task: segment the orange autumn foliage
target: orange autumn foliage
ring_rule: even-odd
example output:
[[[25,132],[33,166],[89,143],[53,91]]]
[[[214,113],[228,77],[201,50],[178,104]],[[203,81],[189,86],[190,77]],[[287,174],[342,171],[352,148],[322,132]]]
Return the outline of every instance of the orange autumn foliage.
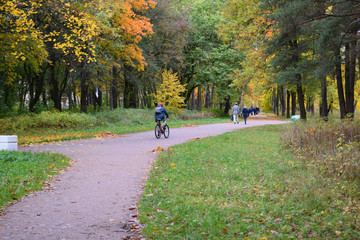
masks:
[[[152,25],[149,18],[148,18],[137,13],[142,13],[146,12],[150,8],[155,8],[156,2],[149,0],[148,1],[142,0],[125,0],[123,1],[116,1],[115,6],[115,10],[114,14],[112,18],[113,26],[119,28],[119,34],[124,42],[124,46],[121,51],[120,56],[125,63],[126,64],[135,68],[139,70],[143,70],[146,65],[145,59],[142,54],[142,50],[137,45],[143,37],[153,34]]]

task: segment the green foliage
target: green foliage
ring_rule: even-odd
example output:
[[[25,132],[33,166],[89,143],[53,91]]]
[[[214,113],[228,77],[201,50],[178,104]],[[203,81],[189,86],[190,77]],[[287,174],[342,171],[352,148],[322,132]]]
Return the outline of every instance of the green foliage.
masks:
[[[359,209],[353,206],[349,208],[349,203],[356,202],[359,198],[356,185],[345,184],[345,189],[330,180],[318,179],[317,169],[310,169],[295,159],[291,153],[284,151],[281,147],[279,139],[284,126],[267,126],[258,128],[245,129],[215,137],[198,140],[171,148],[161,154],[150,173],[139,207],[140,219],[145,226],[143,232],[146,238],[155,239],[326,239],[356,239],[360,237],[358,221]]]
[[[195,110],[186,110],[180,114],[179,117],[180,118],[184,120],[204,119],[209,118],[213,118],[216,117],[214,116],[219,117],[214,114],[214,113],[210,111],[204,112],[205,111],[200,112]]]
[[[116,108],[118,109],[110,110],[105,110],[98,112],[97,111],[94,115],[95,117],[102,122],[110,124],[129,125],[135,125],[143,123],[149,123],[154,121],[154,111],[151,109],[134,109]]]
[[[17,132],[25,130],[35,129],[60,128],[90,127],[95,126],[101,124],[94,116],[83,114],[78,113],[56,112],[43,112],[39,114],[22,115],[20,116],[0,119],[0,132],[9,133]]]
[[[33,191],[40,190],[45,186],[45,182],[61,170],[69,166],[70,159],[58,154],[41,153],[33,154],[35,153],[25,152],[0,151],[0,210],[8,204],[16,200]]]

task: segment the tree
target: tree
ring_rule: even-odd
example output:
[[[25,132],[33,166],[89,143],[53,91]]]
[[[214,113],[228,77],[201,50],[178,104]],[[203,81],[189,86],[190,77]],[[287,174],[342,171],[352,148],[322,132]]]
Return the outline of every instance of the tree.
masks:
[[[162,74],[163,83],[162,83],[157,91],[154,95],[156,103],[157,102],[163,102],[168,110],[172,112],[180,112],[181,108],[185,106],[184,101],[185,98],[180,95],[185,91],[185,87],[181,84],[179,78],[177,74],[172,72],[172,70],[164,70]]]
[[[261,7],[260,9],[261,2],[257,1],[248,1],[230,0],[225,6],[222,13],[223,19],[219,28],[220,35],[224,41],[234,43],[236,50],[243,52],[244,56],[243,60],[241,62],[241,70],[236,70],[236,77],[234,81],[234,86],[239,90],[239,102],[242,104],[244,96],[246,96],[248,102],[259,102],[262,96],[266,95],[268,91],[275,88],[273,80],[274,74],[272,74],[267,70],[271,57],[264,54],[265,47],[264,45],[265,37],[271,33],[266,22]]]

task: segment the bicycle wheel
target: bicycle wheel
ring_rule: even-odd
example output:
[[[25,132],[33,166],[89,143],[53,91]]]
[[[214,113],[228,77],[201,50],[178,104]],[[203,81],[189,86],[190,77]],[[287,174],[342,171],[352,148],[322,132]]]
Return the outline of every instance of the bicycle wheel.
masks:
[[[166,125],[163,127],[164,133],[164,137],[167,138],[168,138],[170,133],[170,129],[168,125]]]
[[[158,140],[161,136],[161,134],[159,125],[156,125],[155,128],[155,136]]]

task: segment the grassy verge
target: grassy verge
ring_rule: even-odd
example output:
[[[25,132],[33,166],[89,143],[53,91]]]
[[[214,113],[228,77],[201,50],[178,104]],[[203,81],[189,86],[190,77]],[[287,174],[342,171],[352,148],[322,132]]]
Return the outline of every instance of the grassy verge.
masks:
[[[112,132],[116,134],[122,134],[154,130],[155,125],[153,110],[145,109],[118,109],[111,111],[104,111],[93,114],[68,113],[66,112],[61,113],[57,112],[46,112],[36,115],[26,115],[10,118],[0,119],[0,135],[10,135],[14,134],[18,136],[18,144],[25,144],[49,142],[69,140],[91,138],[103,132]],[[228,121],[228,119],[214,118],[211,114],[186,112],[181,115],[172,115],[168,123],[171,128],[177,128],[189,124],[208,124]]]
[[[285,126],[265,126],[256,128],[246,129],[179,145],[161,154],[150,174],[139,205],[140,221],[145,224],[143,232],[148,239],[310,239],[360,239],[359,209],[349,208],[348,203],[360,200],[353,190],[360,188],[355,183],[345,189],[337,182],[327,178],[320,178],[316,168],[309,168],[306,164],[296,160],[290,152],[284,151],[280,145],[280,134]]]
[[[63,169],[69,166],[70,159],[58,154],[40,153],[35,154],[28,152],[0,151],[0,210],[4,208],[8,204],[22,197],[32,191],[41,190],[45,185],[46,181]]]

